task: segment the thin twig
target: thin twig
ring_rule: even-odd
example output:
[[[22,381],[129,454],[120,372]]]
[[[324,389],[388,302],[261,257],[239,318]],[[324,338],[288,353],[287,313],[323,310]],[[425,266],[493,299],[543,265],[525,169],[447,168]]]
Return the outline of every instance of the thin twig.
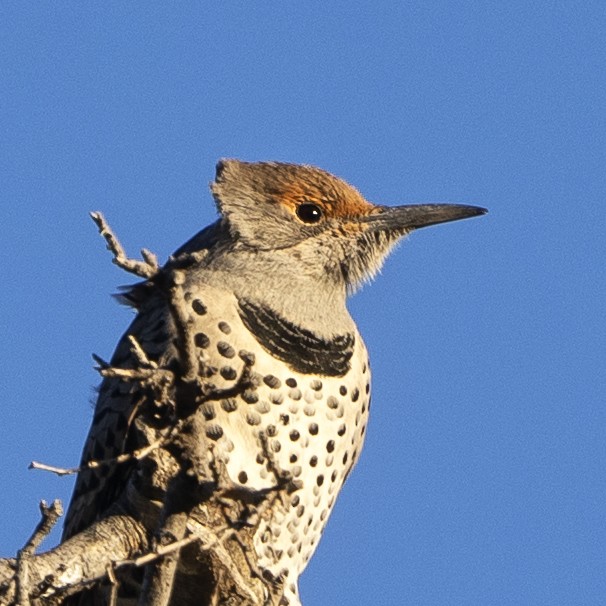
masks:
[[[107,566],[107,571],[106,575],[108,580],[110,584],[110,593],[108,606],[117,606],[118,593],[119,583],[116,577],[115,573],[115,569],[113,563]]]
[[[131,344],[131,351],[137,360],[140,365],[156,369],[158,368],[157,362],[150,360],[140,344],[134,335],[128,335],[128,339]]]
[[[30,597],[31,589],[29,579],[29,569],[31,560],[34,555],[36,550],[45,537],[47,536],[63,513],[62,505],[60,500],[55,500],[49,507],[45,501],[41,501],[39,506],[42,517],[31,536],[28,540],[23,548],[18,552],[17,557],[16,586],[16,606],[30,606]]]
[[[113,367],[106,368],[100,368],[99,373],[105,378],[117,378],[128,381],[139,381],[160,380],[172,379],[174,376],[172,372],[164,369],[154,368],[141,368],[133,369]]]
[[[49,507],[43,499],[39,505],[42,518],[24,547],[21,551],[21,554],[29,555],[33,555],[42,541],[50,532],[59,519],[63,514],[62,502],[57,498]]]
[[[190,535],[190,536],[163,546],[159,546],[156,550],[134,559],[130,560],[124,560],[116,563],[116,567],[119,568],[126,566],[142,567],[158,559],[183,548],[184,547],[192,543],[200,540],[200,538],[194,535]]]
[[[189,383],[196,381],[199,376],[199,367],[198,356],[194,340],[194,335],[192,330],[182,287],[185,281],[185,276],[182,270],[172,270],[172,282],[169,289],[170,301],[170,310],[175,323],[181,347],[179,348],[181,367],[181,378],[184,382]]]
[[[107,247],[114,256],[113,262],[126,271],[147,279],[153,278],[158,274],[159,268],[158,262],[156,256],[145,248],[141,251],[144,261],[140,261],[128,258],[121,244],[109,226],[101,212],[91,212],[90,215],[97,226],[101,235],[106,241]]]
[[[139,461],[145,458],[152,452],[166,443],[170,439],[170,435],[156,439],[153,443],[129,453],[124,453],[113,458],[102,460],[92,460],[78,467],[72,468],[65,468],[49,465],[35,461],[33,461],[29,464],[28,469],[32,469],[46,471],[53,473],[59,476],[69,475],[73,475],[85,470],[96,469],[100,467],[121,464],[135,460]]]

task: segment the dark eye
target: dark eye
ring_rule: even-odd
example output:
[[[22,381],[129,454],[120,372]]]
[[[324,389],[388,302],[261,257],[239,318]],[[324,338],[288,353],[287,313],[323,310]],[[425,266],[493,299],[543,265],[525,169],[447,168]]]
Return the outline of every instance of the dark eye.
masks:
[[[322,217],[322,209],[318,205],[311,203],[303,203],[296,208],[296,213],[300,220],[307,224],[311,224],[316,223],[320,221]]]

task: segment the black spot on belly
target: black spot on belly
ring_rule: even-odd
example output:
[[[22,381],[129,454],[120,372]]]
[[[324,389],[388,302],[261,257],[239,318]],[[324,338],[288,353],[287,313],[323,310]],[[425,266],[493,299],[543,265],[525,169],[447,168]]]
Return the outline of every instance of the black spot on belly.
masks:
[[[199,299],[195,299],[192,303],[192,307],[195,313],[199,315],[204,315],[207,313],[207,309],[203,302]]]
[[[228,358],[233,358],[236,354],[235,350],[227,343],[223,341],[219,341],[217,344],[217,349],[221,356]]]
[[[316,379],[314,380],[312,380],[310,384],[311,389],[315,391],[318,391],[322,389],[322,383],[320,380]]]
[[[288,321],[271,309],[244,299],[239,299],[239,311],[241,319],[263,348],[273,356],[283,361],[292,369],[302,373],[329,376],[343,376],[350,370],[350,361],[354,351],[355,337],[351,332],[328,339],[321,338],[313,332]]]
[[[281,385],[281,380],[276,377],[272,375],[266,375],[263,379],[264,383],[268,386],[273,389],[278,389]]]
[[[223,434],[223,429],[217,424],[212,424],[207,426],[206,431],[206,436],[213,440],[217,440],[221,438]]]
[[[221,406],[224,411],[228,412],[232,412],[236,410],[238,406],[237,401],[233,398],[228,398],[221,401]]]
[[[220,373],[223,378],[227,380],[232,380],[236,379],[237,375],[237,373],[235,369],[229,366],[225,366],[220,369]]]
[[[207,335],[201,332],[195,334],[194,339],[195,345],[200,348],[206,348],[210,345],[210,341]]]
[[[231,328],[229,324],[227,322],[221,321],[218,325],[219,330],[228,336],[231,332]]]

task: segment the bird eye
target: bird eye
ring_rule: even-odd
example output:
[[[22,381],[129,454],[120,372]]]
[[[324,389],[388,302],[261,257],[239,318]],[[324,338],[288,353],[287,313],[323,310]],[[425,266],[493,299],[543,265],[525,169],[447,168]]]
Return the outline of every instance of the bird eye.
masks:
[[[320,221],[322,217],[322,209],[318,205],[311,203],[304,203],[297,206],[296,213],[300,220],[307,224],[311,224],[316,223]]]

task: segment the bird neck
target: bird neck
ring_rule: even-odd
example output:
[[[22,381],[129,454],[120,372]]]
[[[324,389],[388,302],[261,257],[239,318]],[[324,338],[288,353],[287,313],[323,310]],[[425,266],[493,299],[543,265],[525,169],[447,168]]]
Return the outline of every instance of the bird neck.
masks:
[[[346,305],[346,286],[318,268],[317,264],[290,249],[264,251],[252,249],[234,241],[226,223],[219,219],[201,231],[175,252],[175,256],[204,250],[208,253],[189,274],[188,279],[194,282],[202,283],[231,292],[239,299],[246,299],[268,308],[294,324],[311,331],[324,339],[350,332],[355,332],[355,325],[348,312]]]
[[[328,278],[324,280],[309,274],[305,267],[286,250],[267,252],[240,248],[224,250],[218,254],[211,254],[206,262],[196,269],[191,279],[232,292],[240,300],[246,300],[269,309],[291,323],[326,338],[354,331],[355,327],[346,307],[346,292],[344,287],[331,283]]]

